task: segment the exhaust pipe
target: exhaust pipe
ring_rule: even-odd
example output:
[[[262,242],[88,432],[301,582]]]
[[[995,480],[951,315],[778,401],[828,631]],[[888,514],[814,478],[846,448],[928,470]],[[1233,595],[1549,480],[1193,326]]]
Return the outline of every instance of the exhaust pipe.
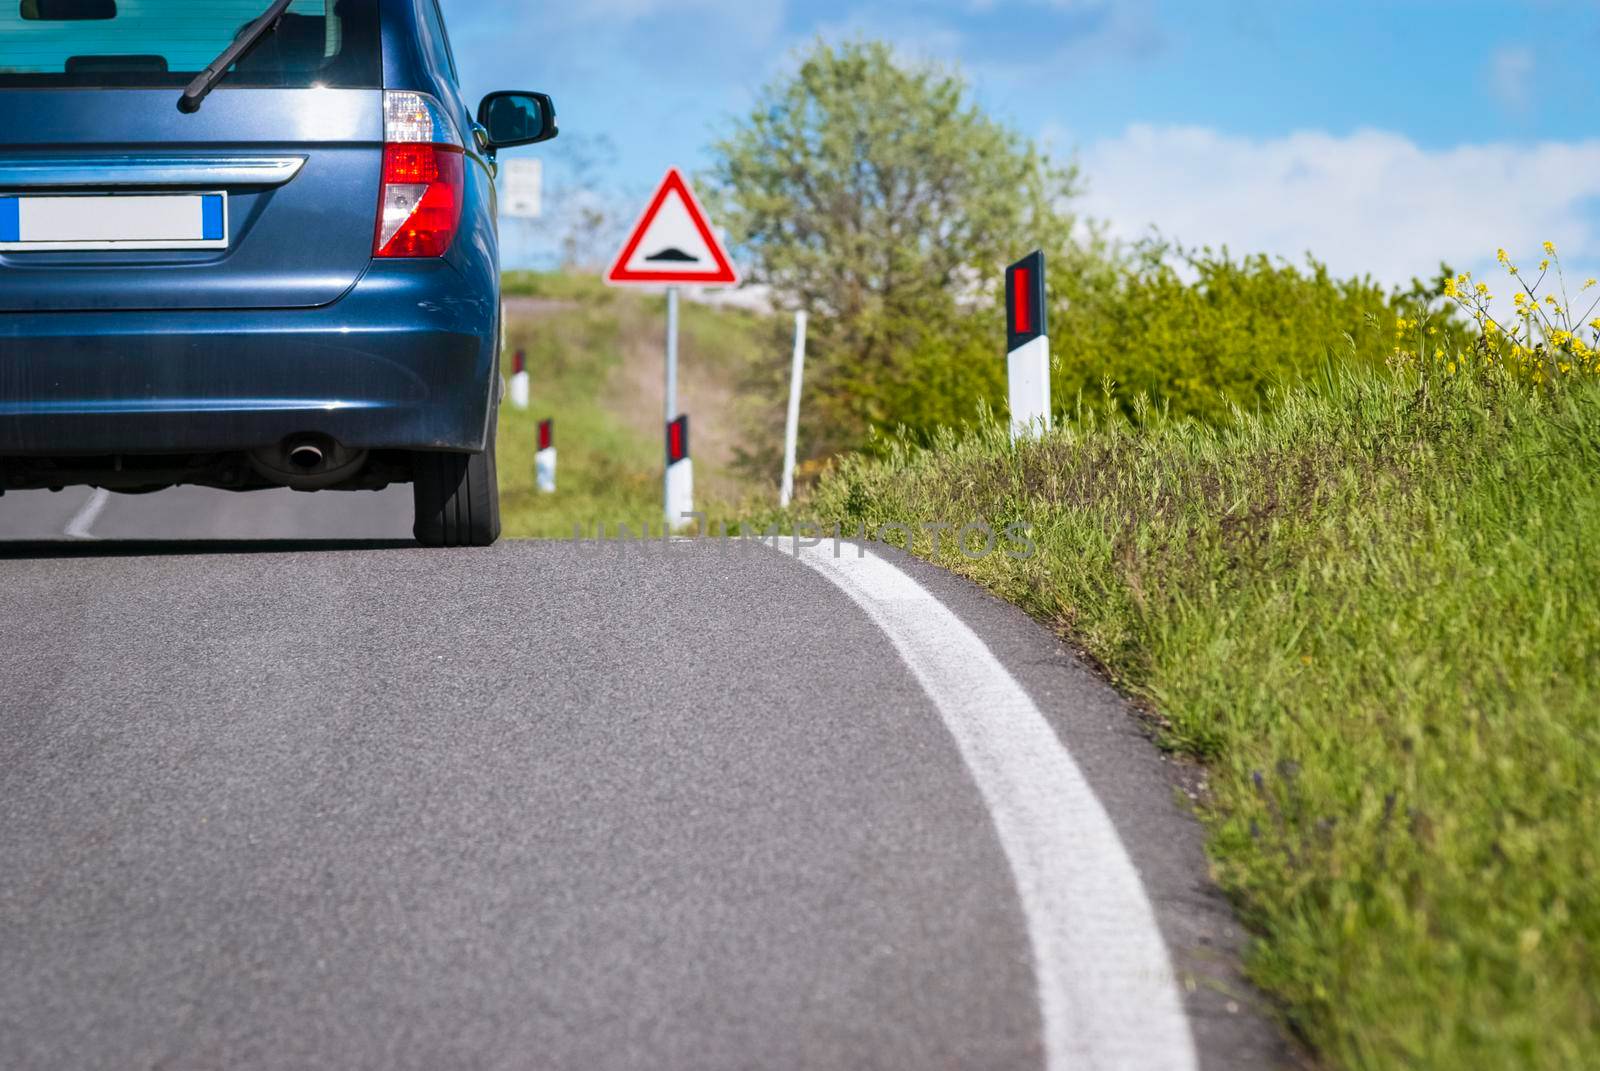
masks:
[[[321,447],[311,442],[301,442],[291,446],[287,452],[287,458],[291,466],[303,472],[309,473],[321,467],[325,456]]]
[[[258,474],[277,484],[299,490],[316,490],[337,485],[357,475],[367,462],[367,451],[349,449],[326,435],[303,433],[284,438],[277,446],[253,451],[249,455],[250,464]]]

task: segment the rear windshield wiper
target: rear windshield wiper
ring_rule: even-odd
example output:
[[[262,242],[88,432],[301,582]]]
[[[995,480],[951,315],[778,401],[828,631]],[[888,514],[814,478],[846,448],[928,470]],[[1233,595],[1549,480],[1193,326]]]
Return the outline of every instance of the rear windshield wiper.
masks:
[[[232,67],[259,43],[276,30],[292,0],[275,0],[265,13],[251,24],[214,60],[188,85],[178,102],[178,110],[186,114],[197,112],[203,100],[221,81]]]

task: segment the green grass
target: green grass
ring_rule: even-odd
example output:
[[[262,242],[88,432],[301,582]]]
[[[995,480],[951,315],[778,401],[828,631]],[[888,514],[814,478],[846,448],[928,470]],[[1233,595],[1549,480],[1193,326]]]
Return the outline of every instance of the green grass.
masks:
[[[610,289],[598,276],[560,272],[509,271],[502,276],[502,297],[526,297],[576,301],[594,305],[607,305],[614,301],[621,292]]]
[[[504,284],[509,303],[508,352],[525,349],[532,382],[532,406],[524,412],[502,405],[497,458],[506,537],[573,538],[575,525],[592,534],[599,523],[612,533],[619,524],[659,532],[662,524],[662,418],[659,382],[662,376],[665,305],[662,297],[608,289],[595,279],[551,273],[509,273]],[[692,419],[698,507],[725,516],[763,491],[739,473],[720,443],[737,433],[746,417],[738,396],[718,389],[720,384],[736,381],[760,352],[761,320],[748,312],[708,308],[684,302],[681,321],[682,399]],[[559,460],[557,494],[540,494],[535,487],[534,459],[538,421],[553,416]],[[516,298],[538,298],[535,308],[519,310]]]
[[[843,461],[796,513],[827,522],[1028,521],[1042,550],[1033,560],[940,558],[1068,634],[1161,719],[1166,744],[1206,760],[1210,790],[1203,807],[1215,870],[1256,935],[1248,965],[1290,1024],[1330,1065],[1347,1068],[1550,1071],[1600,1067],[1600,561],[1600,391],[1589,387],[1539,401],[1512,391],[1344,370],[1220,428],[1087,412],[1046,440],[1012,449],[994,429],[943,438],[931,449]]]

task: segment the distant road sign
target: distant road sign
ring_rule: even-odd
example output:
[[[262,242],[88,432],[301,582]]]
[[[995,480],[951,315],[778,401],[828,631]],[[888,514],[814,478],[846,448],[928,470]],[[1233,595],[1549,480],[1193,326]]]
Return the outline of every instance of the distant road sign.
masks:
[[[512,159],[501,164],[504,175],[504,194],[501,210],[502,216],[510,218],[537,219],[542,216],[542,160]]]
[[[671,169],[641,218],[635,226],[605,281],[614,285],[681,285],[722,286],[737,285],[739,278],[722,244],[710,227],[707,217],[678,169]]]

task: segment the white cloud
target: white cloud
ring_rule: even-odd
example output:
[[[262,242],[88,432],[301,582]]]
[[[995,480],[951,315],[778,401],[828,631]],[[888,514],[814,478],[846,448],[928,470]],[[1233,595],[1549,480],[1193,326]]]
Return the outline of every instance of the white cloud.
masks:
[[[1487,77],[1489,92],[1502,109],[1513,116],[1525,116],[1531,112],[1534,102],[1534,77],[1538,65],[1533,50],[1526,46],[1505,46],[1494,51],[1489,60]]]
[[[1298,261],[1309,251],[1339,275],[1369,275],[1394,285],[1433,274],[1442,259],[1461,269],[1484,267],[1502,245],[1525,260],[1536,260],[1541,241],[1555,240],[1570,266],[1600,261],[1596,208],[1600,194],[1600,140],[1565,143],[1467,145],[1431,152],[1396,134],[1366,129],[1344,137],[1309,131],[1266,140],[1232,136],[1204,127],[1133,125],[1121,135],[1087,145],[1079,155],[1090,191],[1078,207],[1087,215],[1107,221],[1118,236],[1136,239],[1152,228],[1187,245],[1227,246],[1235,254],[1265,252]],[[1046,140],[1063,143],[1059,130]]]

